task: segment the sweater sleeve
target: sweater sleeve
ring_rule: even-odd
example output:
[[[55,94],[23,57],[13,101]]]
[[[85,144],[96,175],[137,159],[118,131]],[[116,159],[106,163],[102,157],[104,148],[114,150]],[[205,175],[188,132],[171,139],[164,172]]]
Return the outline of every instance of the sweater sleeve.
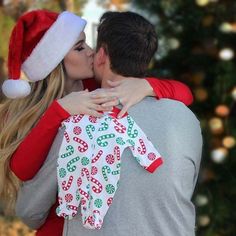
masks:
[[[167,98],[175,100],[182,102],[186,105],[188,106],[188,105],[192,104],[193,100],[193,96],[188,86],[180,82],[175,80],[171,80],[152,78],[146,78],[146,79],[152,87],[154,92],[155,92],[157,98],[159,99],[163,98]]]
[[[62,121],[71,115],[66,111],[55,101],[49,106],[49,107],[37,124],[30,132],[22,142],[17,149],[13,155],[10,161],[10,168],[18,178],[24,181],[32,179],[41,167],[45,160],[59,128]]]

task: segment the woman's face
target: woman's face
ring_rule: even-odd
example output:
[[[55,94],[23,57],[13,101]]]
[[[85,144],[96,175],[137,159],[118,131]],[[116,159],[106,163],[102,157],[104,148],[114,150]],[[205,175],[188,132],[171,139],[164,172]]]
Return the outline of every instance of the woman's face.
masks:
[[[75,80],[79,80],[94,77],[93,66],[93,57],[94,53],[92,49],[86,44],[85,40],[86,40],[84,31],[80,35],[78,42],[74,45],[72,49],[67,53],[63,61],[66,72],[66,75],[67,79]]]

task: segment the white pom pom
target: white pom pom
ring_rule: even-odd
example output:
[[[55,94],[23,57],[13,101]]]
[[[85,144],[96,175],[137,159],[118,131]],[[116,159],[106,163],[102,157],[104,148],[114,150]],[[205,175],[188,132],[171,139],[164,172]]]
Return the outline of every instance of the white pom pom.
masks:
[[[5,96],[12,99],[21,98],[25,97],[30,94],[31,90],[31,88],[29,84],[26,80],[20,80],[22,79],[14,80],[10,79],[5,81],[4,82],[2,86],[2,90]]]

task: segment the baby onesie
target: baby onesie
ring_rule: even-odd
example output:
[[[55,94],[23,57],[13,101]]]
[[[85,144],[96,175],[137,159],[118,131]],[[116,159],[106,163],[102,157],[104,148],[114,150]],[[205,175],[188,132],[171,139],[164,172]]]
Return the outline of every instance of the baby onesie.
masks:
[[[65,128],[63,141],[60,148],[57,168],[59,205],[57,209],[57,214],[67,219],[71,219],[78,213],[80,207],[83,226],[90,229],[100,229],[103,223],[103,220],[112,202],[119,183],[121,164],[121,156],[126,147],[130,148],[136,160],[143,168],[152,173],[156,168],[162,164],[162,159],[160,155],[141,129],[135,122],[130,115],[127,114],[119,120],[116,117],[120,110],[115,107],[112,112],[107,114],[100,118],[84,115],[76,115],[69,118],[62,123]]]

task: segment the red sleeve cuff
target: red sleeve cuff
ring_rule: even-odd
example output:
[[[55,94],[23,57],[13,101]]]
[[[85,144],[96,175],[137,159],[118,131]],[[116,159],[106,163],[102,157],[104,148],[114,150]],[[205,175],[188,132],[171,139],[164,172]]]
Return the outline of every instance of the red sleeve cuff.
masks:
[[[151,165],[146,168],[146,170],[150,172],[151,173],[153,173],[157,168],[163,164],[163,161],[161,157],[158,158],[158,159],[154,161]]]

